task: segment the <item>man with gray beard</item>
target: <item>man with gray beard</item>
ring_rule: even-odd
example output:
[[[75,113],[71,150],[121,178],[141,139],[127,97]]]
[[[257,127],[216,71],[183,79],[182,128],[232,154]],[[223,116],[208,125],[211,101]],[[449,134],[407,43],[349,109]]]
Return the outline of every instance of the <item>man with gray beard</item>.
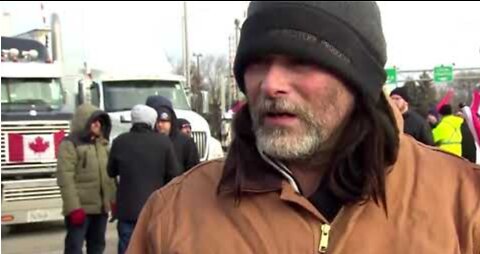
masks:
[[[240,89],[246,94],[249,103],[236,114],[234,124],[235,137],[225,160],[210,161],[191,170],[151,196],[142,212],[129,247],[128,253],[367,253],[372,254],[397,253],[480,253],[480,205],[478,201],[480,174],[476,166],[456,157],[420,144],[402,133],[402,117],[381,91],[386,78],[384,67],[387,59],[379,9],[374,2],[296,2],[251,2],[242,29],[234,67],[235,76]]]

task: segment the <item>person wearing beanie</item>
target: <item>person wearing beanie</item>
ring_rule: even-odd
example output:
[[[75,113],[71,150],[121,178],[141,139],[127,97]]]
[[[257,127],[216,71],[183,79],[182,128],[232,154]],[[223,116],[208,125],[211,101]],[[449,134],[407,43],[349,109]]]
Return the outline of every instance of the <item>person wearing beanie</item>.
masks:
[[[383,92],[382,87],[386,79],[384,68],[387,58],[379,8],[375,2],[272,1],[266,2],[252,1],[249,5],[246,19],[243,24],[234,64],[234,73],[238,85],[248,101],[234,116],[234,138],[225,159],[206,162],[178,178],[171,184],[157,191],[144,206],[127,253],[340,253],[344,254],[365,253],[373,254],[394,253],[479,253],[480,205],[478,201],[480,170],[465,160],[422,144],[403,132],[403,120],[401,114]]]
[[[467,159],[471,162],[476,163],[476,148],[475,141],[467,122],[464,118],[453,114],[453,109],[451,105],[445,104],[438,110],[441,118],[437,126],[433,130],[433,137],[436,146],[445,151]]]
[[[173,144],[178,162],[182,169],[183,173],[197,165],[200,161],[197,147],[193,138],[183,133],[179,130],[177,117],[173,108],[171,101],[164,97],[159,95],[155,96],[151,96],[147,98],[146,104],[156,110],[158,116],[155,128],[156,132],[162,133],[170,137]]]
[[[179,119],[178,120],[178,127],[181,132],[190,137],[191,137],[192,129],[190,122],[188,120],[181,118]]]
[[[422,118],[419,114],[409,108],[410,96],[409,98],[407,87],[403,86],[395,89],[390,93],[390,97],[393,102],[398,109],[402,114],[404,122],[403,131],[407,134],[412,136],[418,141],[428,145],[434,146],[432,131],[426,120]]]
[[[118,238],[118,253],[121,254],[125,253],[132,233],[141,210],[144,204],[152,193],[163,186],[176,176],[180,174],[180,168],[177,162],[173,146],[169,139],[166,135],[155,133],[153,129],[157,120],[157,112],[152,108],[145,105],[137,105],[132,108],[131,113],[132,125],[130,132],[121,134],[113,141],[107,167],[108,175],[119,179],[116,204],[116,211]]]

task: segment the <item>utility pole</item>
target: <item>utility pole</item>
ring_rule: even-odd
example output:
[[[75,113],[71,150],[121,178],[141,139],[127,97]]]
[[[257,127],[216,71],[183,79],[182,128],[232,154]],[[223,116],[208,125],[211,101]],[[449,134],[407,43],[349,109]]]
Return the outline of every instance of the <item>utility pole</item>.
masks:
[[[193,56],[196,60],[196,78],[194,78],[194,82],[192,85],[193,104],[196,112],[202,112],[201,108],[202,104],[200,103],[202,97],[200,89],[201,82],[200,71],[200,57],[202,57],[202,54],[198,54],[194,53]]]
[[[183,30],[182,28],[183,34],[182,39],[183,53],[184,71],[184,75],[186,79],[186,89],[191,92],[191,88],[190,67],[189,53],[188,36],[188,22],[187,3],[185,0],[183,3],[183,17],[182,21],[183,25]]]
[[[238,46],[239,42],[240,26],[240,21],[239,19],[235,19],[234,21],[235,29],[235,46],[234,44],[235,56],[236,54],[236,50]],[[238,94],[239,92],[237,86],[234,84],[233,83],[232,98],[233,101],[237,101],[239,97]],[[235,83],[235,82],[236,81],[232,82]]]
[[[199,79],[200,81],[200,59],[203,55],[201,53],[197,54],[195,53],[194,52],[193,57],[196,57],[197,67],[197,76]]]
[[[228,81],[227,86],[228,88],[226,92],[226,110],[227,112],[230,108],[232,104],[234,91],[235,87],[235,83],[233,71],[234,60],[236,52],[236,49],[235,40],[234,36],[229,36],[228,38],[229,50],[229,68]]]
[[[234,21],[235,29],[235,46],[238,46],[239,42],[240,25],[240,21],[239,19],[235,19]]]

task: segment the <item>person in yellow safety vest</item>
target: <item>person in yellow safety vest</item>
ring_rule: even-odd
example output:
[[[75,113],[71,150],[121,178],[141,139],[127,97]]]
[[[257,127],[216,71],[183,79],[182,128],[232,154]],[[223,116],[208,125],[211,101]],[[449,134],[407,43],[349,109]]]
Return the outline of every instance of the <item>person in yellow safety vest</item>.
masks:
[[[462,154],[462,148],[461,144],[462,138],[462,134],[460,129],[463,122],[463,118],[453,115],[446,115],[448,116],[443,116],[441,121],[438,125],[433,131],[433,134],[435,145],[446,151],[450,152],[459,156],[463,155]]]
[[[464,118],[454,115],[453,114],[452,106],[447,104],[440,108],[439,113],[441,116],[441,120],[433,131],[434,144],[443,150],[465,158],[475,163],[476,156],[471,157],[475,152],[475,144],[470,144],[475,141],[473,141],[473,137],[465,123]]]

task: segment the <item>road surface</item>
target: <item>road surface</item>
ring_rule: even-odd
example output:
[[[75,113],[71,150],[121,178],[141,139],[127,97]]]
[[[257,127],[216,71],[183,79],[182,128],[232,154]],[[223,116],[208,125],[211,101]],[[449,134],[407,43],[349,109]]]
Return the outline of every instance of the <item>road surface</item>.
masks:
[[[2,254],[31,254],[35,253],[42,254],[62,254],[63,250],[65,234],[65,230],[63,222],[56,222],[52,223],[44,223],[29,225],[23,225],[12,227],[6,235],[2,226],[1,251]],[[105,254],[117,254],[117,240],[116,223],[109,223],[107,230],[107,245]]]

